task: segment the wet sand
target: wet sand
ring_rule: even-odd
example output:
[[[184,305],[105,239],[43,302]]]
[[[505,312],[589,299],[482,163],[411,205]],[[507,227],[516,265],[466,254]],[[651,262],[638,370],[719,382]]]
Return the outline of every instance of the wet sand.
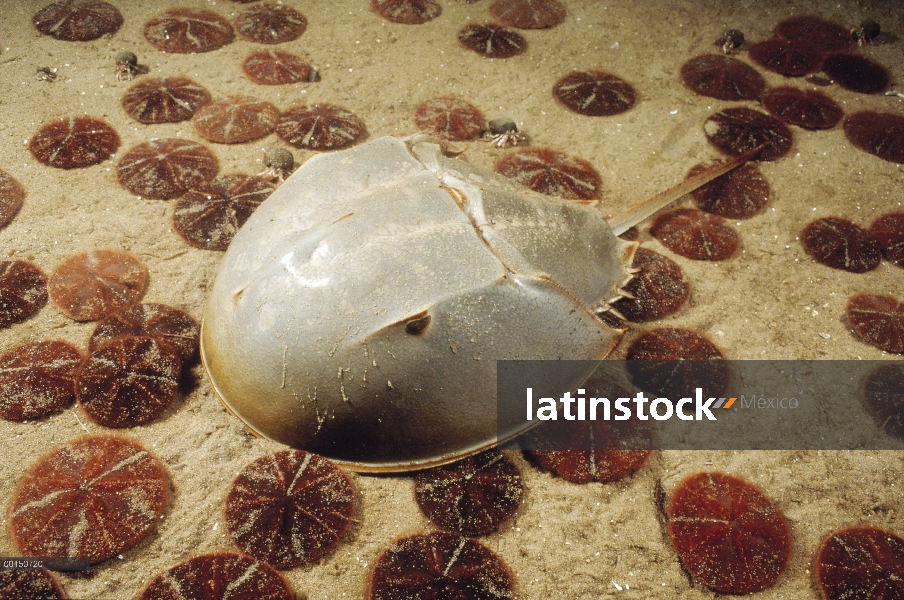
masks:
[[[366,0],[334,2],[290,1],[310,22],[300,39],[277,46],[306,58],[321,71],[322,82],[279,86],[257,86],[240,73],[241,60],[259,46],[239,39],[215,52],[191,55],[161,54],[142,38],[142,23],[169,7],[189,5],[211,9],[230,19],[245,7],[229,2],[119,3],[126,22],[114,36],[75,44],[40,35],[29,22],[45,1],[5,2],[0,27],[0,165],[28,190],[23,209],[0,233],[0,257],[32,261],[48,273],[69,256],[98,246],[126,250],[146,263],[151,277],[143,301],[173,304],[200,319],[222,254],[190,248],[172,229],[173,201],[139,199],[117,184],[115,162],[129,147],[153,137],[182,137],[208,144],[219,158],[221,173],[262,171],[263,148],[281,143],[273,136],[240,145],[210,144],[199,138],[188,122],[146,126],[129,119],[118,103],[130,83],[115,80],[113,57],[122,50],[133,50],[154,76],[188,75],[217,97],[248,93],[280,106],[325,100],[349,108],[366,122],[369,138],[414,133],[414,107],[431,96],[458,95],[479,107],[488,118],[511,117],[534,144],[560,149],[590,161],[603,176],[602,198],[614,214],[680,181],[694,164],[719,156],[703,135],[703,123],[710,114],[730,106],[760,107],[758,102],[726,102],[697,96],[682,85],[677,70],[688,57],[716,50],[712,42],[727,28],[741,29],[750,42],[769,38],[776,22],[794,14],[810,13],[850,26],[872,16],[891,34],[890,43],[863,48],[862,54],[887,66],[894,86],[904,80],[904,6],[890,2],[691,2],[567,1],[568,20],[551,30],[522,32],[530,44],[526,54],[504,60],[488,60],[459,47],[455,34],[467,23],[489,21],[489,1],[442,0],[443,15],[419,27],[393,24],[372,13]],[[904,515],[900,510],[902,461],[901,452],[663,451],[632,477],[614,484],[573,485],[543,473],[515,455],[525,481],[524,502],[514,519],[499,532],[481,539],[513,569],[519,598],[712,598],[716,595],[688,578],[669,543],[653,500],[658,480],[668,494],[684,476],[704,469],[734,473],[760,486],[788,516],[793,537],[791,564],[776,586],[750,598],[816,599],[812,560],[822,539],[840,526],[871,523],[904,535]],[[881,214],[904,206],[904,168],[853,148],[840,127],[817,132],[795,128],[791,155],[759,166],[773,187],[773,198],[765,214],[735,224],[742,238],[741,253],[722,263],[686,260],[667,251],[641,227],[642,244],[678,261],[692,285],[692,298],[680,312],[657,323],[633,326],[613,355],[620,358],[638,333],[660,325],[688,327],[704,333],[731,359],[868,359],[901,361],[857,339],[843,320],[848,297],[862,291],[901,296],[904,271],[885,262],[872,273],[853,274],[817,265],[805,253],[798,238],[805,223],[822,216],[843,215],[864,226]],[[72,598],[126,598],[135,596],[156,573],[196,554],[234,548],[223,527],[223,502],[233,477],[249,462],[282,447],[254,437],[222,407],[195,364],[185,393],[155,422],[123,432],[152,450],[168,468],[172,496],[157,528],[134,548],[79,575],[58,576]],[[412,478],[355,475],[359,503],[352,528],[335,553],[312,566],[284,572],[301,599],[361,598],[374,558],[399,535],[432,529],[414,503]],[[37,163],[28,152],[27,141],[44,122],[81,112],[106,119],[123,139],[118,153],[100,165],[63,172]],[[19,476],[43,454],[80,435],[109,433],[74,407],[33,423],[0,422],[0,501],[5,512]],[[580,68],[603,69],[623,77],[638,89],[638,102],[630,111],[613,117],[591,118],[571,113],[553,100],[550,89],[559,76]],[[0,332],[0,353],[24,342],[60,338],[85,349],[94,324],[73,322],[49,302],[34,318]],[[822,88],[849,114],[864,109],[904,113],[904,100],[879,94],[868,96],[833,87]],[[470,162],[489,167],[505,152],[475,140],[464,154]],[[4,512],[0,555],[15,555]],[[58,70],[53,84],[34,79],[39,64]],[[790,83],[785,77],[759,69],[770,87]],[[294,151],[299,164],[313,153]]]

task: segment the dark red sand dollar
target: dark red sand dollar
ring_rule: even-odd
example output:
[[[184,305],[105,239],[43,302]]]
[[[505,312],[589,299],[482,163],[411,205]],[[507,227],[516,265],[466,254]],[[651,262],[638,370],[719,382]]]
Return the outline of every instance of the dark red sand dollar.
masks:
[[[419,129],[433,134],[443,139],[454,141],[460,141],[470,139],[476,136],[484,127],[484,116],[477,107],[460,98],[448,97],[440,97],[425,101],[418,106],[415,113],[415,123]]]
[[[33,17],[32,22],[37,29],[42,33],[63,41],[87,41],[96,39],[104,35],[115,33],[123,23],[123,16],[116,7],[106,2],[95,0],[64,0],[47,5]]]
[[[178,351],[168,343],[149,336],[128,336],[114,339],[92,352],[79,369],[76,381],[76,392],[79,403],[87,415],[98,424],[112,428],[127,428],[151,422],[163,412],[177,395],[182,364]]]
[[[899,362],[892,362],[878,367],[870,373],[864,382],[864,403],[872,416],[878,428],[893,437],[904,440],[904,365]]]
[[[623,289],[635,297],[626,297],[614,302],[613,307],[628,320],[637,323],[662,319],[678,311],[686,303],[690,296],[690,286],[679,265],[670,259],[654,251],[641,247],[635,253],[632,266],[640,270]]]
[[[498,0],[490,6],[490,12],[505,25],[523,29],[541,29],[553,27],[564,21],[567,15],[565,7],[556,0]]]
[[[271,566],[238,553],[220,552],[193,557],[178,564],[157,576],[150,583],[138,596],[136,600],[224,600],[228,599],[255,600],[295,600],[296,596],[285,579]]]
[[[679,328],[657,328],[642,333],[631,345],[628,352],[627,360],[675,361],[682,360],[722,360],[723,356],[716,347],[703,336],[693,331]]]
[[[878,245],[864,229],[842,217],[825,217],[811,222],[803,230],[801,240],[807,254],[820,263],[830,267],[856,273],[863,273],[877,268],[881,261],[881,252]]]
[[[155,303],[143,303],[126,307],[122,310],[105,318],[97,324],[89,340],[89,352],[93,352],[106,343],[120,337],[133,336],[150,336],[169,344],[177,351],[184,364],[194,359],[197,353],[200,331],[199,323],[186,312],[167,305]]]
[[[86,557],[91,564],[97,564],[129,549],[149,533],[158,521],[166,503],[169,487],[164,466],[136,442],[116,436],[85,436],[49,452],[27,471],[18,484],[9,509],[9,527],[15,547],[26,556],[71,557]]]
[[[651,450],[596,450],[592,451],[576,450],[524,450],[527,457],[540,468],[573,483],[583,484],[591,482],[608,483],[628,477],[646,464],[649,458]],[[564,427],[580,428],[585,432],[593,431],[593,439],[603,438],[615,441],[625,434],[626,424],[621,424],[616,428],[605,422],[599,421],[593,424],[581,423],[575,424],[569,423]]]
[[[441,14],[442,10],[440,5],[433,0],[371,0],[372,9],[382,17],[392,22],[404,24],[422,24],[435,18]]]
[[[365,124],[358,116],[344,108],[332,104],[321,103],[309,105],[292,106],[280,114],[275,130],[278,137],[294,147],[320,151],[341,149],[353,145],[363,138],[365,131]]]
[[[573,483],[584,483],[595,482],[606,483],[620,480],[630,475],[645,465],[649,458],[653,444],[652,430],[636,418],[626,422],[605,421],[598,416],[596,421],[586,421],[546,422],[531,430],[527,435],[529,439],[528,445],[524,452],[528,459],[540,468]],[[611,400],[633,396],[620,386],[606,379],[594,378],[586,380],[581,389],[576,391],[575,397],[603,397]],[[548,434],[544,427],[555,428],[555,434]],[[564,449],[568,444],[575,449]]]
[[[766,85],[764,78],[752,67],[739,60],[724,54],[705,54],[692,58],[683,64],[680,71],[681,76],[686,86],[699,95],[725,100],[754,100],[760,97]]]
[[[748,163],[717,178],[692,192],[696,205],[704,211],[729,219],[747,219],[763,212],[771,197],[771,188],[764,175],[755,165]],[[723,161],[712,161],[695,165],[688,173],[687,178],[697,175]]]
[[[272,193],[274,188],[263,178],[242,174],[229,174],[200,185],[189,190],[180,198],[175,207],[173,217],[174,228],[181,237],[192,246],[203,249],[225,251],[239,229],[262,202]]]
[[[769,113],[787,123],[810,129],[828,129],[838,124],[844,116],[843,110],[829,97],[819,91],[811,90],[803,90],[785,86],[773,88],[762,98],[763,104]]]
[[[311,73],[312,66],[296,55],[287,52],[268,50],[251,53],[243,62],[242,69],[245,75],[254,82],[263,85],[282,85],[307,81]]]
[[[824,55],[817,49],[804,42],[775,38],[762,41],[755,44],[749,49],[749,57],[755,62],[769,70],[787,76],[802,76],[819,71]]]
[[[871,525],[858,525],[835,531],[820,545],[815,562],[815,576],[817,584],[824,600],[896,600],[904,597],[904,539],[889,531]]]
[[[96,249],[72,256],[56,268],[48,281],[48,291],[51,301],[67,315],[77,321],[96,321],[138,301],[144,291],[147,281],[147,270],[139,260],[125,252],[106,249]]]
[[[732,594],[746,594],[765,590],[774,585],[786,568],[790,554],[791,537],[788,524],[780,509],[756,486],[735,476],[716,472],[704,472],[691,475],[682,481],[673,492],[667,509],[669,538],[686,569],[708,588],[718,592]]]
[[[636,97],[635,89],[627,82],[615,75],[597,70],[573,71],[557,81],[553,89],[553,96],[565,107],[579,114],[590,116],[608,116],[625,112],[634,105]]]
[[[776,34],[788,40],[805,42],[816,50],[825,53],[843,50],[853,45],[853,39],[849,29],[833,22],[827,21],[813,15],[797,15],[777,23],[775,30]]]
[[[892,296],[866,293],[859,293],[849,299],[846,310],[847,320],[850,325],[859,336],[869,343],[887,352],[896,353],[904,353],[904,303]]]
[[[318,455],[298,450],[284,450],[261,458],[247,465],[234,480],[226,500],[225,516],[226,526],[232,539],[244,552],[279,569],[286,569],[314,563],[333,551],[346,533],[355,507],[355,491],[350,477],[330,461]]]
[[[588,161],[550,148],[538,147],[511,153],[500,159],[494,168],[497,172],[537,192],[567,199],[589,200],[599,197],[601,183],[601,178],[599,174]]]
[[[197,142],[176,138],[156,138],[132,147],[119,161],[117,167],[117,176],[120,184],[129,191],[141,197],[153,199],[168,199],[178,197],[191,187],[214,178],[219,167],[217,159],[211,150]]]
[[[760,160],[775,160],[784,156],[790,151],[792,143],[792,133],[784,123],[766,114],[744,107],[737,107],[723,110],[709,117],[704,124],[704,132],[709,142],[722,151],[732,156],[739,156],[766,143],[766,147],[755,157]]]
[[[0,597],[12,600],[28,600],[32,599],[51,600],[65,600],[69,598],[60,584],[49,570],[6,570],[0,571]]]
[[[114,154],[119,147],[120,139],[115,130],[103,120],[88,116],[82,115],[63,118],[43,125],[29,142],[29,150],[34,158],[45,165],[65,169],[79,168],[94,165],[104,161]]]
[[[523,497],[523,484],[520,472],[515,464],[503,454],[496,450],[490,450],[448,465],[420,472],[415,476],[415,499],[421,510],[433,524],[442,529],[457,532],[468,537],[483,536],[498,530],[513,515],[520,505]]]
[[[891,212],[878,217],[870,226],[869,233],[880,249],[884,258],[896,266],[904,267],[904,212]]]
[[[223,17],[213,11],[188,8],[173,8],[150,20],[144,25],[144,37],[152,45],[159,50],[172,53],[195,53],[216,50],[233,40],[233,30],[231,24]]]
[[[24,201],[25,191],[21,184],[13,177],[4,171],[0,169],[0,229],[11,221],[21,208]]]
[[[396,541],[378,556],[375,562],[365,596],[366,600],[431,599],[451,599],[514,600],[514,579],[507,565],[488,548],[477,542],[454,533],[433,532],[404,537]]]
[[[688,396],[697,387],[703,388],[708,396],[722,396],[728,388],[730,373],[722,354],[714,344],[698,332],[683,328],[663,327],[642,332],[629,346],[626,357],[629,362],[627,368],[635,385],[659,396],[670,398],[680,398]]]
[[[239,36],[249,41],[265,44],[275,44],[291,41],[301,36],[307,28],[307,20],[301,13],[288,6],[266,2],[250,8],[239,14],[234,21],[235,29]]]
[[[16,421],[38,419],[70,405],[75,400],[75,382],[76,372],[83,359],[81,352],[69,343],[58,340],[27,343],[14,347],[0,357],[0,418]]]
[[[527,49],[527,43],[525,38],[515,31],[495,24],[483,24],[471,23],[458,32],[458,38],[463,47],[489,58],[507,58],[521,54]]]
[[[41,269],[28,261],[0,261],[0,329],[23,322],[38,312],[46,303],[48,297],[47,284],[47,279]]]
[[[174,77],[170,78],[151,78],[143,80],[131,86],[121,100],[122,109],[134,119],[144,124],[152,124],[183,121],[191,118],[200,107],[211,99],[209,92],[202,86],[187,77]]]
[[[721,261],[729,258],[740,248],[740,237],[735,229],[723,218],[697,209],[687,208],[678,208],[659,214],[654,220],[650,230],[651,234],[670,250],[684,257],[696,260]]]
[[[192,124],[199,135],[208,140],[219,143],[231,144],[247,142],[267,135],[273,131],[280,111],[271,103],[249,96],[231,96],[206,104],[197,111],[192,118]]]
[[[856,92],[866,94],[876,94],[885,90],[889,86],[890,77],[887,70],[881,65],[859,55],[841,53],[825,57],[822,66],[823,72],[830,77],[843,88]]]
[[[844,123],[844,130],[847,137],[857,148],[874,155],[884,160],[904,165],[904,115],[893,113],[882,113],[871,111],[861,111],[848,116]]]

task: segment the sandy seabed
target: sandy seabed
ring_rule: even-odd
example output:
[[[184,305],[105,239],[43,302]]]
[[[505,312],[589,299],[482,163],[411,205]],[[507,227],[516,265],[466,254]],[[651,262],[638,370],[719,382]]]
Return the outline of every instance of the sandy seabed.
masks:
[[[321,100],[342,105],[364,118],[369,138],[414,133],[414,107],[432,96],[459,95],[481,108],[487,118],[512,117],[533,144],[561,149],[590,161],[603,175],[602,197],[614,214],[679,181],[693,164],[719,156],[705,139],[702,124],[710,114],[730,106],[760,107],[757,102],[726,102],[697,96],[682,85],[677,70],[687,58],[714,50],[713,41],[727,28],[740,29],[751,42],[769,38],[776,22],[794,14],[815,14],[851,27],[872,16],[891,34],[884,44],[865,47],[862,54],[887,66],[894,86],[904,78],[904,5],[898,2],[837,0],[817,2],[567,0],[567,21],[551,30],[522,32],[530,44],[526,54],[506,60],[487,60],[460,47],[455,34],[468,23],[489,21],[489,1],[440,0],[444,14],[424,26],[391,24],[371,11],[369,1],[286,1],[308,18],[308,29],[299,39],[277,46],[307,58],[323,74],[321,82],[271,87],[252,84],[239,69],[244,57],[259,46],[239,39],[210,54],[181,55],[160,53],[142,38],[142,24],[168,7],[191,6],[211,9],[230,19],[245,7],[231,2],[117,2],[126,22],[114,36],[73,44],[38,34],[30,20],[46,0],[2,1],[0,15],[0,165],[28,190],[23,209],[0,233],[0,258],[31,260],[48,273],[71,255],[100,246],[126,250],[146,263],[151,277],[143,301],[168,303],[200,318],[222,254],[190,248],[172,229],[173,201],[141,200],[117,185],[115,162],[128,148],[151,137],[185,137],[213,147],[222,173],[262,171],[262,148],[279,143],[274,136],[241,145],[206,144],[187,122],[147,126],[132,121],[119,106],[129,82],[115,80],[113,56],[132,49],[153,76],[188,75],[217,97],[248,93],[283,107]],[[904,535],[901,451],[662,451],[634,476],[613,484],[573,485],[536,469],[515,455],[526,485],[523,505],[507,526],[480,540],[499,554],[515,573],[519,599],[710,598],[717,596],[687,576],[667,539],[653,498],[657,482],[669,493],[684,476],[704,469],[734,473],[762,487],[789,519],[794,542],[790,564],[776,586],[750,598],[817,599],[812,562],[821,540],[837,527],[868,522]],[[863,225],[904,203],[904,167],[854,149],[839,126],[825,132],[795,130],[791,155],[760,166],[773,188],[773,199],[765,214],[735,224],[742,237],[742,251],[724,263],[696,262],[671,254],[641,228],[642,243],[678,261],[692,285],[692,298],[682,311],[658,323],[632,327],[614,354],[617,358],[640,332],[659,325],[689,327],[704,333],[731,359],[871,359],[901,361],[858,340],[843,320],[847,298],[862,291],[902,296],[904,271],[885,262],[875,271],[857,275],[817,265],[805,254],[798,238],[806,222],[837,213]],[[198,553],[234,548],[223,526],[223,503],[231,481],[247,463],[282,446],[253,436],[220,405],[196,364],[186,393],[156,422],[124,432],[155,452],[171,476],[172,495],[157,528],[134,548],[83,573],[58,575],[72,598],[127,598],[135,596],[156,573]],[[353,526],[337,550],[317,564],[284,572],[299,596],[313,600],[362,597],[374,558],[399,535],[432,529],[414,502],[411,477],[356,476],[358,503]],[[106,119],[123,138],[118,154],[100,165],[65,172],[37,163],[28,152],[27,141],[44,122],[81,112]],[[79,435],[109,433],[72,408],[33,423],[0,422],[0,501],[5,509],[20,475],[42,455]],[[551,86],[563,73],[582,68],[609,70],[634,84],[639,96],[635,108],[615,117],[591,118],[572,113],[552,100]],[[0,332],[0,353],[27,341],[62,338],[84,349],[94,324],[75,323],[49,302],[36,317]],[[823,89],[849,114],[863,109],[904,113],[904,99],[858,94],[834,86]],[[490,168],[503,152],[474,141],[465,154],[470,161]],[[16,556],[4,514],[0,555]],[[51,66],[59,75],[54,83],[35,80],[36,66]],[[789,83],[783,76],[762,71],[770,87]],[[297,163],[313,154],[296,150]]]

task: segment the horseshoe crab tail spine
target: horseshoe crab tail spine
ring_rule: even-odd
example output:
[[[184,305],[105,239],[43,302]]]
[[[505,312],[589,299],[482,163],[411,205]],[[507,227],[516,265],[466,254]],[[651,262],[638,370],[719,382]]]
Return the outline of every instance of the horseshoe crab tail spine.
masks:
[[[609,224],[615,235],[620,235],[633,226],[641,222],[678,199],[757,156],[767,144],[763,144],[741,155],[687,179],[675,186],[656,195],[624,212],[607,219]]]

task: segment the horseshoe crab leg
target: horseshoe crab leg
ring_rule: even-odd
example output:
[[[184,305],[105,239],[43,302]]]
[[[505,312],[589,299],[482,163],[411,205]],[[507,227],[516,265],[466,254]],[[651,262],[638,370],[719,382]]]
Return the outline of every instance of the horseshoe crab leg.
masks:
[[[641,222],[686,194],[691,192],[720,176],[745,163],[759,154],[767,144],[764,144],[722,164],[713,167],[702,173],[686,179],[682,182],[619,214],[606,219],[616,236],[620,235],[633,226]]]

